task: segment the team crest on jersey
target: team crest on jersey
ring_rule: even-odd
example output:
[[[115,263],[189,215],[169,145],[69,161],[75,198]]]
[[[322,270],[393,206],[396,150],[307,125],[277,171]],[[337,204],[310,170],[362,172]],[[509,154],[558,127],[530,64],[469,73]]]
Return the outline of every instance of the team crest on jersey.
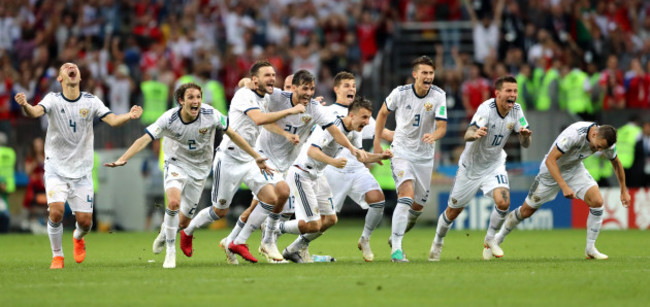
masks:
[[[397,175],[400,179],[401,178],[403,177],[405,172],[404,170],[400,170]]]
[[[86,118],[87,117],[89,113],[89,109],[85,108],[81,108],[79,112],[82,118]]]
[[[197,131],[202,135],[205,135],[208,131],[210,129],[206,128],[201,128]]]
[[[179,174],[175,172],[171,172],[171,174],[173,177],[177,177]]]
[[[311,116],[307,115],[303,116],[302,115],[301,119],[304,124],[306,124],[310,122],[312,118]]]
[[[48,192],[48,197],[50,198],[54,197],[55,193],[56,192],[52,190]]]
[[[221,205],[225,205],[226,204],[226,200],[224,199],[219,199],[219,201],[218,201]]]
[[[507,125],[507,129],[509,130],[513,129],[514,125],[514,124],[513,122],[509,122]]]
[[[451,198],[452,204],[455,204],[453,205],[457,204],[458,200],[454,198]]]
[[[429,112],[430,111],[433,109],[433,104],[429,102],[426,102],[424,105],[424,107],[425,111]]]
[[[541,199],[539,196],[535,195],[534,194],[533,199],[535,202],[539,202]]]

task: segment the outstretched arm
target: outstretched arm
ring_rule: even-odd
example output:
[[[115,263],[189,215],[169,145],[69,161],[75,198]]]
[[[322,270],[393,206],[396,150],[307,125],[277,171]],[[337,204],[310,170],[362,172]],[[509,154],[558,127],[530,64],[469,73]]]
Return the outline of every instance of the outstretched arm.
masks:
[[[140,118],[142,114],[142,108],[136,105],[131,108],[130,112],[118,115],[111,113],[103,117],[102,120],[108,124],[113,127],[120,126],[126,123],[127,121]]]
[[[291,108],[280,111],[275,112],[265,113],[258,109],[249,110],[246,114],[254,121],[256,125],[264,125],[273,123],[289,115],[303,113],[305,112],[305,106],[301,104],[297,104],[297,105]]]
[[[307,153],[309,157],[316,160],[320,162],[326,163],[333,166],[337,168],[344,168],[347,163],[347,159],[342,157],[338,158],[334,158],[327,155],[323,153],[321,149],[313,145],[312,144],[309,148]]]
[[[627,208],[630,204],[630,196],[626,186],[626,182],[624,170],[620,161],[617,156],[616,158],[612,159],[611,162],[612,165],[620,186],[621,192],[621,201],[623,206]]]
[[[149,134],[145,134],[137,139],[127,150],[119,159],[114,162],[110,163],[105,163],[104,166],[109,167],[117,167],[125,165],[129,159],[146,147],[152,140],[152,138]]]
[[[339,129],[339,128],[334,125],[331,125],[325,129],[333,136],[333,137],[336,142],[349,150],[359,161],[363,162],[367,157],[365,151],[357,149],[349,140]]]
[[[471,125],[467,130],[464,136],[464,140],[467,142],[471,142],[479,139],[487,135],[487,127],[481,127],[480,129],[475,126],[476,125]]]
[[[268,159],[259,155],[248,143],[245,139],[230,127],[224,132],[235,144],[247,153],[254,158],[258,166],[262,172],[266,172],[269,174],[273,174],[273,170],[267,166],[265,162]]]
[[[27,102],[25,94],[21,92],[22,93],[17,93],[14,98],[15,98],[16,102],[20,105],[22,109],[28,117],[33,118],[37,118],[45,114],[45,108],[42,106],[33,106],[31,105]]]

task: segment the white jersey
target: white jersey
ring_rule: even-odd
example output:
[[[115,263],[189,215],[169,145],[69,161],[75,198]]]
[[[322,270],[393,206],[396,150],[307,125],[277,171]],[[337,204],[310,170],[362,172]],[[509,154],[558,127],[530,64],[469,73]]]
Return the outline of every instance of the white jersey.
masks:
[[[558,137],[549,151],[549,153],[553,150],[553,146],[558,148],[563,154],[556,160],[561,173],[564,174],[572,171],[582,165],[581,161],[594,154],[589,145],[589,140],[588,131],[592,126],[597,127],[595,123],[582,121],[573,124],[566,128]],[[612,160],[617,157],[616,147],[615,144],[608,148],[603,150],[602,155],[608,159]],[[549,173],[545,163],[548,156],[548,152],[542,162],[540,168],[540,174]]]
[[[408,84],[394,89],[386,99],[385,104],[389,111],[395,111],[396,126],[393,143],[391,145],[391,149],[396,157],[401,157],[410,161],[421,161],[432,160],[434,156],[434,144],[428,144],[422,141],[424,134],[431,133],[436,129],[435,120],[447,120],[446,99],[445,91],[436,86],[431,86],[426,95],[421,97],[417,96],[413,84]]]
[[[346,148],[342,147],[341,151],[335,157],[345,157],[348,161],[345,167],[342,169],[337,168],[330,165],[326,166],[340,172],[344,172],[349,173],[359,171],[357,170],[366,168],[365,164],[357,160],[355,156]],[[335,103],[325,107],[325,109],[339,118],[342,118],[348,115],[349,107],[341,104]],[[371,117],[368,125],[363,128],[361,132],[362,139],[372,140],[374,137],[376,123],[374,118]]]
[[[325,111],[318,101],[312,100],[305,108],[305,112],[300,114],[295,114],[287,116],[275,122],[282,128],[290,133],[300,136],[301,143],[294,145],[283,136],[271,132],[265,129],[263,129],[255,147],[276,166],[280,172],[284,172],[290,167],[297,157],[304,142],[315,125],[325,128],[333,124],[336,120],[336,116]],[[292,93],[277,90],[269,96],[267,107],[267,112],[276,112],[288,109],[294,106],[291,100]]]
[[[145,131],[154,139],[165,137],[162,148],[164,153],[165,162],[177,166],[186,171],[189,176],[195,179],[206,179],[211,169],[213,154],[215,131],[216,129],[224,131],[228,129],[228,118],[221,114],[211,106],[206,104],[202,104],[198,117],[192,122],[183,122],[180,113],[180,107],[176,107],[169,110],[164,113],[152,124],[147,127]]]
[[[514,133],[517,134],[520,129],[529,127],[520,105],[516,103],[510,112],[503,116],[499,113],[494,97],[482,103],[478,108],[471,121],[470,126],[475,126],[478,128],[487,127],[487,135],[473,142],[467,142],[459,160],[459,164],[466,168],[466,175],[471,178],[484,176],[506,162],[506,154],[503,149],[509,136]]]
[[[256,92],[248,88],[244,87],[237,90],[231,102],[228,115],[232,129],[240,135],[253,147],[260,133],[261,127],[256,124],[246,113],[252,110],[258,109],[265,113],[267,99],[267,95],[261,96]],[[241,162],[248,162],[254,160],[251,156],[241,149],[225,134],[219,148],[227,155]]]
[[[318,147],[325,154],[331,157],[336,157],[343,147],[335,141],[332,135],[326,130],[315,130],[306,143],[295,162],[300,168],[310,173],[313,178],[323,175],[323,172],[328,163],[318,161],[308,156],[308,149],[313,146]],[[362,143],[362,138],[360,132],[348,130],[341,119],[337,119],[335,125],[349,139],[353,146],[361,149]],[[348,163],[351,162],[348,158]]]
[[[93,121],[95,117],[103,118],[111,112],[100,99],[89,93],[81,92],[79,97],[75,100],[69,100],[60,93],[49,93],[37,104],[43,107],[48,117],[49,124],[47,130],[45,142],[45,161],[44,170],[52,172],[62,177],[75,179],[89,176],[92,172],[94,157],[93,147],[94,143]]]

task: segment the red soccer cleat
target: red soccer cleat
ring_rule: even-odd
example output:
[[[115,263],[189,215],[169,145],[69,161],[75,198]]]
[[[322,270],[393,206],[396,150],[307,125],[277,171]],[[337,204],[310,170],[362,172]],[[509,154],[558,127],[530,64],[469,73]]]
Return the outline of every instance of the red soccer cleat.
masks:
[[[73,255],[76,262],[79,263],[83,262],[86,256],[86,250],[85,241],[83,238],[79,240],[78,240],[73,237]]]
[[[193,237],[193,236],[186,235],[186,234],[183,229],[182,231],[181,229],[180,236],[180,246],[182,251],[187,257],[191,257],[193,253],[192,243]]]
[[[50,268],[51,269],[63,269],[64,267],[64,257],[59,256],[52,258],[52,262]]]
[[[234,253],[239,255],[246,260],[253,263],[257,263],[258,261],[257,259],[253,257],[248,248],[247,244],[234,244],[234,242],[231,242],[228,247],[229,250]]]

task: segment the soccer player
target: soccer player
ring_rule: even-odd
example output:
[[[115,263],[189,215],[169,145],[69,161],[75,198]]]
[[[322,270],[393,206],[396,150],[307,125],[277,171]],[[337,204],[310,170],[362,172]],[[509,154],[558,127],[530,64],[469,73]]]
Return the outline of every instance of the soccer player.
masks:
[[[433,170],[434,143],[446,134],[447,116],[445,92],[433,84],[435,69],[434,61],[426,56],[420,56],[412,62],[414,83],[395,88],[387,98],[377,116],[374,141],[374,149],[376,153],[381,152],[380,137],[389,113],[395,111],[396,127],[391,149],[394,155],[391,160],[392,172],[398,194],[397,204],[393,214],[392,223],[392,234],[388,241],[392,247],[391,258],[393,262],[408,262],[402,248],[402,240],[404,235],[415,223],[428,199],[431,177]]]
[[[531,132],[521,107],[516,101],[518,93],[517,80],[511,76],[499,77],[495,82],[495,98],[488,99],[479,105],[464,136],[466,144],[459,161],[459,168],[448,201],[446,210],[439,216],[436,233],[429,256],[428,261],[439,261],[444,239],[453,222],[480,188],[484,195],[491,196],[494,200],[495,206],[491,214],[488,229],[484,241],[484,257],[500,257],[504,254],[494,242],[494,236],[503,223],[507,214],[510,203],[508,175],[505,168],[506,154],[503,149],[509,136],[514,133],[519,135],[519,141],[524,148],[529,147],[531,140]]]
[[[365,261],[371,262],[375,259],[369,243],[371,234],[382,220],[385,204],[385,197],[379,184],[364,163],[362,163],[355,159],[347,149],[342,149],[335,157],[345,157],[348,162],[344,168],[337,168],[331,165],[326,166],[324,172],[333,194],[333,203],[336,213],[340,212],[347,195],[349,197],[367,211],[363,231],[358,243],[358,247]],[[338,117],[346,117],[350,107],[356,96],[356,83],[354,75],[344,71],[337,74],[334,78],[334,91],[336,95],[336,102],[325,108]],[[371,117],[368,124],[364,126],[361,132],[362,139],[373,139],[375,131],[375,120]],[[382,129],[382,138],[391,142],[393,132],[387,129]]]
[[[323,234],[326,230],[337,222],[337,218],[332,201],[332,193],[323,172],[327,164],[339,168],[344,168],[348,161],[345,157],[335,158],[337,152],[341,150],[340,142],[336,140],[333,130],[344,134],[356,148],[360,148],[362,139],[360,132],[369,122],[372,114],[372,102],[357,96],[349,109],[347,116],[337,121],[333,129],[315,130],[308,140],[308,145],[303,148],[287,175],[287,181],[291,187],[292,197],[295,201],[296,219],[281,224],[280,228],[286,233],[298,234],[300,235],[294,242],[284,249],[282,254],[285,259],[298,263],[307,262],[301,256],[300,251],[306,249],[311,242]],[[364,157],[354,154],[360,162],[371,163],[390,158],[391,154],[390,149],[378,154],[368,154]]]
[[[495,237],[496,244],[500,245],[508,234],[523,220],[529,217],[545,203],[554,200],[560,190],[566,198],[571,199],[579,198],[585,201],[589,207],[589,214],[587,220],[587,233],[585,255],[588,259],[596,259],[601,260],[608,259],[607,255],[599,252],[594,245],[601,229],[603,218],[603,200],[597,184],[583,165],[582,160],[599,151],[610,160],[621,188],[620,198],[623,206],[628,207],[630,203],[630,196],[625,183],[625,174],[620,161],[617,156],[615,144],[617,137],[615,128],[609,125],[599,126],[592,122],[578,122],[569,126],[560,134],[540,165],[540,171],[536,177],[522,206],[509,213],[502,227]]]
[[[143,110],[138,106],[133,106],[127,114],[115,115],[94,95],[80,91],[81,74],[77,65],[72,63],[65,63],[60,67],[57,79],[61,83],[62,93],[48,93],[35,107],[29,104],[24,93],[17,93],[14,98],[28,117],[37,118],[47,114],[49,121],[45,143],[45,180],[49,217],[47,229],[53,255],[50,269],[62,269],[64,265],[64,256],[62,248],[63,227],[61,223],[67,201],[76,219],[76,228],[73,234],[73,253],[76,263],[84,262],[86,252],[84,236],[90,231],[92,224],[93,200],[94,190],[92,178],[92,172],[94,156],[93,143],[93,118],[98,117],[112,127],[119,126],[130,120],[139,118]]]
[[[109,167],[116,167],[124,165],[134,155],[143,149],[153,140],[164,136],[166,140],[163,144],[163,150],[165,159],[164,176],[164,182],[168,203],[159,237],[162,237],[167,246],[163,268],[175,268],[176,262],[176,253],[175,242],[178,229],[187,227],[194,214],[210,169],[212,159],[215,129],[223,130],[232,142],[253,158],[258,167],[263,171],[269,171],[262,157],[247,143],[245,139],[230,127],[228,119],[209,105],[202,105],[202,92],[201,87],[193,83],[187,83],[180,86],[175,92],[174,96],[179,106],[167,111],[145,130],[145,134],[133,143],[131,147],[115,162],[104,164]],[[163,246],[156,241],[153,247],[155,253],[160,253]]]

